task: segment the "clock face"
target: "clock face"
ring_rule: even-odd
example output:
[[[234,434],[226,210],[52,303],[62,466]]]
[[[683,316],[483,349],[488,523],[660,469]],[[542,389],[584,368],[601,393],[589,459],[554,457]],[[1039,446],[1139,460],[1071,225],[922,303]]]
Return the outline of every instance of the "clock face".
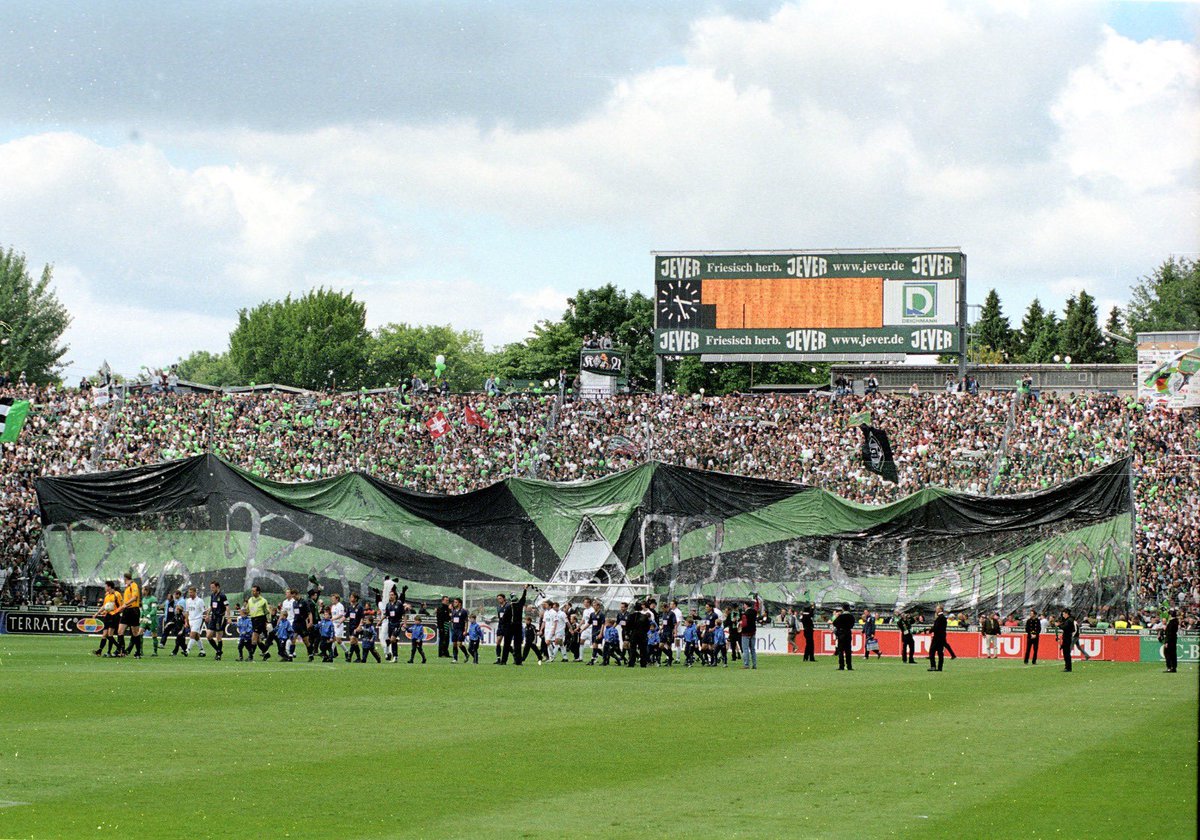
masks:
[[[676,325],[689,323],[699,314],[701,302],[701,285],[699,280],[669,280],[659,285],[657,297],[658,323]]]

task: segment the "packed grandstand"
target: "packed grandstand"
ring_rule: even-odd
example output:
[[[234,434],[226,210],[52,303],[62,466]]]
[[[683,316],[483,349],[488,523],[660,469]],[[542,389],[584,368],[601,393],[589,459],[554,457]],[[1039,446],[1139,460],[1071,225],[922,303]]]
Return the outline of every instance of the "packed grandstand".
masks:
[[[295,482],[358,470],[415,490],[444,494],[465,493],[514,475],[569,482],[603,477],[648,460],[822,487],[857,502],[887,503],[931,484],[991,496],[1040,490],[1132,453],[1136,510],[1135,601],[1148,620],[1167,603],[1180,609],[1183,627],[1196,626],[1200,596],[1200,430],[1191,414],[1153,408],[1128,397],[1100,393],[1016,395],[1011,392],[903,394],[852,396],[757,394],[717,396],[623,395],[601,400],[575,400],[547,394],[453,395],[238,393],[131,393],[126,399],[99,406],[87,391],[19,386],[0,393],[32,401],[35,408],[18,443],[6,444],[0,474],[0,567],[5,572],[4,601],[46,603],[79,603],[81,595],[57,580],[53,567],[35,551],[41,533],[33,479],[136,466],[207,452],[268,478]],[[866,471],[859,458],[860,435],[849,419],[865,409],[891,436],[901,481],[895,486]],[[451,432],[435,438],[426,424],[441,411]],[[477,410],[483,422],[467,423],[467,406]],[[1133,625],[1143,621],[1136,611],[1126,619]],[[1121,615],[1092,617],[1116,622]]]

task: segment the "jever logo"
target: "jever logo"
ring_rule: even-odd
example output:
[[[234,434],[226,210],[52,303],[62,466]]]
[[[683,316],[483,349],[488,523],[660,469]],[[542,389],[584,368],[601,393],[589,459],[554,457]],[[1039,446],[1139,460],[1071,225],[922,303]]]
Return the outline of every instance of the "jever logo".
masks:
[[[819,350],[825,348],[827,343],[827,336],[823,331],[807,329],[803,330],[794,330],[789,332],[786,337],[786,345],[788,349],[802,352]]]
[[[928,277],[948,276],[954,272],[954,261],[951,256],[942,254],[923,254],[912,257],[911,270],[914,275]]]
[[[937,283],[904,283],[903,288],[903,313],[906,318],[935,318],[937,313]]]
[[[681,353],[693,351],[699,347],[699,337],[697,333],[685,330],[663,330],[658,337],[659,350],[668,353]]]
[[[937,352],[952,349],[953,343],[953,335],[949,330],[929,329],[918,329],[913,331],[910,342],[914,351]]]

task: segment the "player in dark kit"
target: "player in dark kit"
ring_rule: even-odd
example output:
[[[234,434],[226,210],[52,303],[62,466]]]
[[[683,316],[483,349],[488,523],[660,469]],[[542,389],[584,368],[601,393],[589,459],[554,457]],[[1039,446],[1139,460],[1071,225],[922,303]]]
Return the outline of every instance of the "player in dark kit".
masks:
[[[317,647],[312,638],[312,632],[316,625],[317,619],[316,614],[312,611],[308,601],[299,597],[299,593],[293,590],[294,598],[292,626],[293,637],[298,638],[304,642],[307,651],[309,663],[313,661]]]
[[[1032,664],[1036,665],[1039,645],[1041,626],[1040,620],[1035,609],[1031,608],[1029,616],[1025,624],[1026,640],[1026,646],[1024,656],[1024,664]]]
[[[398,662],[398,644],[404,633],[403,623],[404,619],[403,605],[397,596],[396,592],[392,588],[387,602],[383,605],[383,617],[387,622],[388,627],[387,635],[386,662]]]
[[[349,602],[346,607],[344,626],[345,633],[349,641],[349,649],[345,653],[345,660],[349,663],[352,659],[360,661],[363,659],[357,633],[360,624],[363,618],[364,608],[357,593],[351,593]]]
[[[849,604],[843,604],[841,610],[832,622],[835,631],[836,645],[838,661],[838,670],[853,670],[851,646],[852,640],[852,631],[855,624],[855,619],[850,611]]]
[[[449,629],[451,608],[448,596],[442,596],[435,610],[436,629],[438,636],[438,658],[449,658]]]
[[[522,665],[521,645],[523,617],[527,599],[528,585],[523,588],[521,597],[515,602],[509,604],[503,595],[497,596],[498,604],[498,633],[503,632],[503,653],[496,663],[502,665],[507,664],[510,651],[515,665]]]
[[[466,631],[468,626],[469,616],[467,610],[463,608],[461,599],[456,598],[452,601],[449,616],[449,634],[453,661],[457,663],[460,649],[464,656],[464,661],[470,661],[470,656],[466,647]]]
[[[928,671],[943,671],[944,653],[946,647],[947,619],[944,613],[942,605],[939,604],[936,609],[936,613],[932,627],[932,633],[929,657],[930,666]]]
[[[1074,642],[1076,627],[1069,609],[1063,608],[1059,624],[1060,634],[1060,644],[1062,652],[1065,672],[1072,672],[1071,648]]]
[[[604,613],[598,599],[594,604],[594,609],[588,616],[588,621],[592,650],[592,655],[588,664],[593,666],[602,649],[604,629],[606,622]]]
[[[223,650],[223,634],[227,616],[228,606],[228,601],[220,586],[219,582],[214,580],[210,582],[210,593],[209,606],[205,613],[208,628],[206,636],[216,651],[215,661],[221,661]]]

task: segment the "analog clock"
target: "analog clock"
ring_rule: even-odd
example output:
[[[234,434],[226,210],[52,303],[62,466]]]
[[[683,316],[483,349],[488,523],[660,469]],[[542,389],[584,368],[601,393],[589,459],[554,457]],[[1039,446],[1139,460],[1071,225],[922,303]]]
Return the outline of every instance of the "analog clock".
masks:
[[[691,323],[699,313],[701,304],[701,284],[699,280],[669,280],[660,284],[657,291],[657,304],[658,323],[663,324],[678,325]]]

